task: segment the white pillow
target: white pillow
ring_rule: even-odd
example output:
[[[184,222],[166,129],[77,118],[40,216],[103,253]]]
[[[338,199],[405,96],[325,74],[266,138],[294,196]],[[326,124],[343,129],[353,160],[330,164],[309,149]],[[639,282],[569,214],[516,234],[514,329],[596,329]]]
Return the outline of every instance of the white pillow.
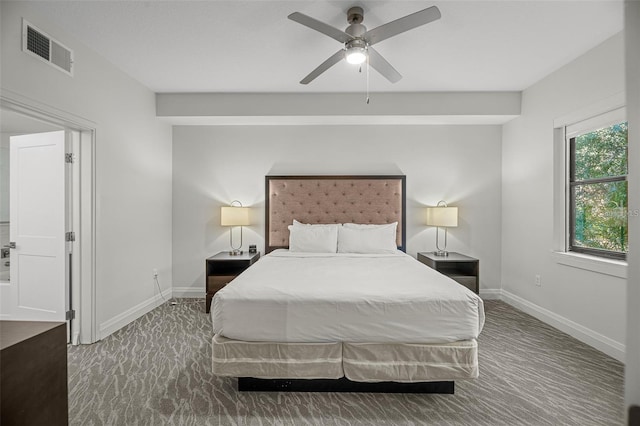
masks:
[[[292,252],[332,253],[336,253],[337,247],[338,229],[339,225],[335,224],[331,225],[303,225],[299,224],[289,225],[288,228],[290,232],[289,245],[289,250]]]
[[[294,219],[293,222],[293,226],[305,226],[310,227],[308,226],[315,227],[337,227],[342,225],[340,224],[313,224],[303,223],[298,221]]]
[[[374,229],[374,228],[378,229],[393,228],[394,232],[397,230],[397,226],[398,222],[392,222],[394,223],[382,224],[364,224],[348,223],[344,223],[343,226],[348,228],[355,229]],[[294,225],[296,221],[294,219]]]
[[[397,221],[392,224],[384,225],[368,225],[346,224],[339,228],[338,233],[338,253],[356,253],[373,254],[394,253],[397,251],[396,238]]]

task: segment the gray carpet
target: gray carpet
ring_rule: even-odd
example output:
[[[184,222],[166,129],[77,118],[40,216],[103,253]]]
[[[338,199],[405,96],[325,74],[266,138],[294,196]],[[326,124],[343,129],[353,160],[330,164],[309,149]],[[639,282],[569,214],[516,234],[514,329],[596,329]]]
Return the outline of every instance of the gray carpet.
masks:
[[[211,346],[212,328],[202,300],[181,299],[178,306],[163,305],[97,344],[69,348],[69,398],[70,424],[76,425],[423,425],[620,425],[623,421],[623,364],[502,302],[486,301],[486,324],[479,340],[480,379],[456,382],[456,395],[300,393],[238,393],[234,379],[216,377],[211,374]]]

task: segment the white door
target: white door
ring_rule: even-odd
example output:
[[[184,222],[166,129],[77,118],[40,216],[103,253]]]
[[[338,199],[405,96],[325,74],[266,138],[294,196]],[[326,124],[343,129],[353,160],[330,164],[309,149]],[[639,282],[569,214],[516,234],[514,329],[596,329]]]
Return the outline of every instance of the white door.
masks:
[[[64,321],[68,305],[68,297],[65,228],[65,131],[48,132],[10,137],[10,241],[16,248],[11,248],[10,265],[10,284],[9,318],[4,319],[42,321]]]

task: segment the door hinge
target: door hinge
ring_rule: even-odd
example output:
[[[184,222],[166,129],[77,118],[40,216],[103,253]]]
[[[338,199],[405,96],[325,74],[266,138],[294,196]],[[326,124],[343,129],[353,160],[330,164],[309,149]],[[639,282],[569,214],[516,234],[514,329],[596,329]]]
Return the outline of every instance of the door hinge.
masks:
[[[67,321],[75,319],[75,310],[68,310],[70,311],[66,311],[66,313],[65,317]]]
[[[65,156],[65,162],[68,163],[74,163],[75,161],[75,154],[71,153],[66,153]]]
[[[75,232],[68,232],[65,234],[65,238],[67,242],[71,242],[75,241]]]

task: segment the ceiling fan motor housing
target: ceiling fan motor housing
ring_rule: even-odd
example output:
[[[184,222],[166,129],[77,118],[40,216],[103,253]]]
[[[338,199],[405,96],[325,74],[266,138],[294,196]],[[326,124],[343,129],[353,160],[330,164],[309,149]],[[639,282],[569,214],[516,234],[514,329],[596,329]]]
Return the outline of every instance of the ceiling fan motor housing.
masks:
[[[358,38],[362,36],[366,33],[367,29],[363,24],[355,23],[350,25],[345,29],[346,33],[354,37]]]
[[[354,39],[345,43],[345,48],[346,50],[355,49],[359,49],[366,50],[367,46],[368,46],[365,40],[361,39]]]

